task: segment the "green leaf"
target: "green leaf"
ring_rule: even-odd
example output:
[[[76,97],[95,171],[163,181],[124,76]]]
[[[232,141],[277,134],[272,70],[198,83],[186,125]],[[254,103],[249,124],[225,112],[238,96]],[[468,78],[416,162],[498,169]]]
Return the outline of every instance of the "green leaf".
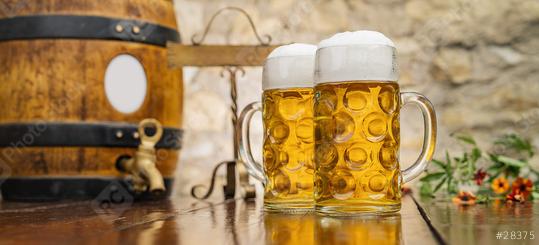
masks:
[[[520,169],[522,168],[518,167],[512,166],[507,166],[506,171],[504,172],[506,172],[508,176],[518,177],[520,174]]]
[[[420,181],[425,182],[429,182],[433,180],[435,180],[445,175],[445,172],[435,172],[437,173],[432,173],[428,174],[420,179]]]
[[[432,190],[431,186],[429,182],[422,182],[420,188],[420,194],[421,196],[432,197]]]
[[[497,160],[509,166],[517,167],[519,168],[523,167],[527,165],[527,163],[519,160],[504,156],[500,156],[502,155],[498,156],[497,155]]]
[[[452,176],[452,164],[451,159],[447,150],[446,151],[446,161],[447,165],[446,172],[450,179]]]
[[[499,162],[498,157],[499,156],[491,153],[490,153],[488,154],[491,161],[495,162]]]
[[[496,173],[502,171],[500,170],[504,168],[504,165],[501,166],[497,165],[493,165],[486,169],[486,172],[490,174],[488,175],[493,175],[490,173],[494,172]]]
[[[532,157],[534,154],[534,150],[532,145],[529,140],[523,138],[515,134],[509,134],[501,137],[500,139],[496,140],[494,144],[498,144],[503,145],[508,148],[513,149],[519,152],[524,152],[528,153],[529,157]]]
[[[433,193],[436,193],[443,185],[447,179],[445,176],[436,186],[433,191]]]
[[[481,150],[479,148],[475,147],[472,149],[471,160],[475,163],[481,156]]]
[[[461,141],[469,144],[476,145],[476,141],[471,136],[467,135],[459,135],[455,137],[457,138],[457,139]]]
[[[489,157],[492,162],[494,162],[494,164],[487,169],[497,169],[501,168],[505,166],[506,165],[498,160],[498,156],[493,154],[490,154],[489,152]]]
[[[463,157],[461,160],[461,162],[467,162],[469,158],[468,159],[469,154],[466,152],[464,152]]]
[[[448,193],[451,194],[457,194],[457,190],[456,183],[453,182],[455,181],[449,181],[447,182],[448,184]]]
[[[451,193],[451,185],[453,181],[453,168],[451,158],[448,151],[446,149],[446,153],[445,151],[447,165],[446,174],[447,179],[446,184],[447,182],[446,191],[449,193]]]
[[[447,166],[446,163],[440,161],[435,159],[432,159],[432,163],[433,163],[439,167],[445,170],[447,170]]]
[[[487,195],[486,195],[480,194],[482,195],[477,195],[476,198],[476,203],[485,203],[489,201],[490,199],[491,198]]]

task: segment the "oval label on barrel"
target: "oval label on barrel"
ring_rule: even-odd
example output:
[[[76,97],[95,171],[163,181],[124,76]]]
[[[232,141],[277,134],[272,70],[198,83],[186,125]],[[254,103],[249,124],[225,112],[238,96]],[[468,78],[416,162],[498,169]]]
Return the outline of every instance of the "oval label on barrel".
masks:
[[[108,65],[105,74],[104,82],[105,84],[105,93],[110,104],[118,111],[122,113],[132,113],[139,109],[145,99],[147,88],[147,79],[146,74],[142,65],[136,57],[124,53],[113,58]]]

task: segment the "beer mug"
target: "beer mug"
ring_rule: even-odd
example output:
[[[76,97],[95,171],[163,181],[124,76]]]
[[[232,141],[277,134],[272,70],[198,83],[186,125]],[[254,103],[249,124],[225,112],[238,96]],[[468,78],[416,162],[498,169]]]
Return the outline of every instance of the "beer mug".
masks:
[[[315,45],[299,44],[291,44],[276,48],[266,59],[263,69],[263,86],[262,103],[256,102],[249,104],[241,113],[238,124],[239,155],[246,166],[249,173],[264,184],[265,191],[264,198],[264,208],[269,211],[286,211],[290,212],[312,210],[314,205],[313,192],[313,176],[314,172],[313,159],[314,150],[313,101],[313,80]],[[264,131],[263,144],[263,165],[256,163],[251,153],[249,137],[249,126],[251,118],[256,111],[262,111]]]
[[[320,42],[316,54],[315,70],[314,107],[315,135],[315,185],[314,183],[315,208],[318,213],[333,215],[350,215],[366,213],[384,213],[400,211],[401,202],[401,183],[410,181],[422,173],[433,156],[436,136],[436,121],[433,107],[427,98],[417,93],[407,92],[399,93],[395,44],[381,33],[370,31],[340,33]],[[400,139],[399,111],[402,105],[411,104],[418,106],[424,116],[424,135],[422,151],[416,162],[401,172],[398,156]]]

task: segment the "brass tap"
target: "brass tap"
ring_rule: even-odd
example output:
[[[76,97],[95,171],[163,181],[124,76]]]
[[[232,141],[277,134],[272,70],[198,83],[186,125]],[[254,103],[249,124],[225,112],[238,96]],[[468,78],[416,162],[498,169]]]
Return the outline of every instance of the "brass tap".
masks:
[[[156,160],[157,162],[155,146],[162,136],[163,132],[162,126],[158,120],[154,119],[144,119],[139,123],[138,130],[138,134],[140,138],[140,144],[134,157],[126,157],[120,158],[117,165],[119,170],[132,175],[133,179],[133,186],[135,191],[142,192],[148,190],[153,194],[159,194],[165,191],[164,181],[162,176],[156,166]],[[155,128],[155,134],[151,136],[147,135],[145,131],[146,127]]]

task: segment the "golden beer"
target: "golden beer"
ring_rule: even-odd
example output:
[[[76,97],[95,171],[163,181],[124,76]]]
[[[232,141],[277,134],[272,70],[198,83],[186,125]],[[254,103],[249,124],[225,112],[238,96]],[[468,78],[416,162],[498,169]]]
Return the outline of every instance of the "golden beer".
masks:
[[[295,88],[293,89],[276,89],[264,91],[263,96],[263,113],[264,133],[263,152],[264,170],[267,177],[267,183],[265,187],[265,207],[278,209],[284,206],[291,208],[308,208],[313,206],[313,175],[314,171],[313,162],[314,143],[313,130],[313,88]]]
[[[316,49],[315,45],[295,43],[278,47],[269,54],[264,64],[262,84],[262,102],[253,102],[245,107],[239,117],[236,137],[239,142],[239,155],[250,175],[264,184],[264,209],[270,211],[297,212],[311,211],[314,207],[313,188],[313,179],[314,169],[313,164],[314,146],[313,99],[313,71]],[[262,111],[264,131],[262,151],[263,159],[263,164],[257,163],[252,156],[249,139],[249,122],[256,111]]]
[[[330,207],[341,206],[341,210],[356,211],[373,211],[381,207],[386,211],[399,211],[401,195],[400,188],[401,184],[400,169],[398,160],[399,142],[399,111],[400,105],[398,84],[390,82],[362,82],[343,82],[322,84],[315,86],[315,96],[314,111],[315,115],[316,159],[315,197],[317,204],[317,208],[324,209],[328,204]]]
[[[315,208],[318,213],[335,216],[350,215],[360,215],[370,213],[389,213],[399,211],[401,206],[401,185],[419,176],[426,168],[434,153],[436,136],[436,118],[432,104],[425,96],[412,92],[400,93],[397,81],[399,76],[395,43],[381,33],[373,31],[340,32],[320,42],[316,51],[314,99],[315,137],[315,182],[314,186]],[[398,159],[400,140],[399,116],[401,107],[407,104],[418,106],[422,113],[424,129],[422,150],[416,161],[405,169],[401,170]]]

